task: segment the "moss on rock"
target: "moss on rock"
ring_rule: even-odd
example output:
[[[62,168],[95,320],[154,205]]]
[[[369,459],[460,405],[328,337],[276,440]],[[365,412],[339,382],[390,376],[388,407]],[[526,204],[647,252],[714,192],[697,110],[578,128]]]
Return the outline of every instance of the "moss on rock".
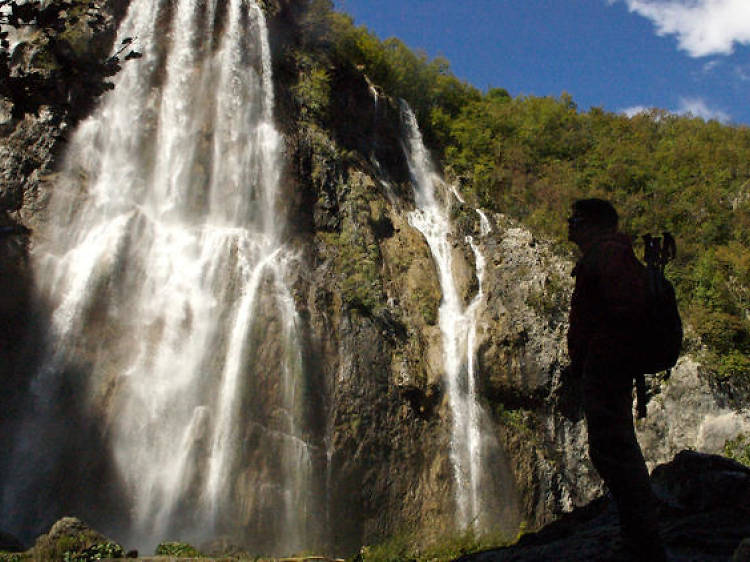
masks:
[[[88,526],[80,520],[74,517],[64,517],[55,523],[47,534],[40,536],[32,549],[25,553],[33,562],[50,562],[54,561],[73,562],[86,562],[108,558],[124,558],[124,552],[121,546]]]

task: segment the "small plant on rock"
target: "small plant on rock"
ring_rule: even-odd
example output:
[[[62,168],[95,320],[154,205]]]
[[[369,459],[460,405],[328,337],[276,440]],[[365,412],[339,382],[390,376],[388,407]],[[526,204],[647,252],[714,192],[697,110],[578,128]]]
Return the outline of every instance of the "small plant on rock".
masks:
[[[191,545],[187,543],[177,542],[163,542],[158,545],[155,552],[155,555],[160,556],[192,557],[200,557],[200,552]]]

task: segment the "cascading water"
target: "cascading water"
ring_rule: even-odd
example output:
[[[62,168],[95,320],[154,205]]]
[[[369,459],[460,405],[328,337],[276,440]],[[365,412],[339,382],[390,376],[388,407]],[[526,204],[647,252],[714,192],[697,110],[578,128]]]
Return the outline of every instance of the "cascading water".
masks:
[[[416,209],[409,216],[409,223],[422,233],[428,243],[437,267],[443,298],[438,312],[443,345],[444,379],[452,419],[450,456],[453,467],[457,510],[456,521],[460,528],[474,527],[481,530],[496,523],[491,512],[493,490],[484,488],[487,455],[488,449],[497,448],[496,443],[481,431],[486,418],[478,401],[476,383],[475,360],[477,317],[484,300],[482,285],[485,261],[473,239],[469,236],[466,241],[474,252],[479,290],[468,306],[464,305],[453,278],[452,228],[445,206],[438,200],[436,190],[438,186],[447,187],[436,172],[422,139],[415,116],[406,103],[402,101],[402,117],[408,135],[404,147],[414,186]],[[460,195],[453,189],[453,194],[460,199]]]
[[[33,383],[35,419],[25,424],[15,455],[28,461],[53,418],[45,414],[72,368],[84,371],[87,407],[101,417],[123,495],[130,501],[130,519],[122,523],[129,540],[147,546],[168,538],[199,540],[238,530],[261,548],[287,553],[308,546],[312,501],[310,449],[300,429],[303,374],[294,303],[284,281],[286,267],[294,257],[282,242],[284,218],[278,208],[281,139],[273,124],[274,101],[269,46],[263,13],[254,0],[133,0],[117,38],[136,37],[144,58],[125,64],[114,89],[94,115],[81,125],[71,143],[60,183],[49,206],[49,225],[34,253],[42,298],[51,306],[50,349]],[[46,484],[11,482],[2,500],[5,507],[21,501],[24,489]]]

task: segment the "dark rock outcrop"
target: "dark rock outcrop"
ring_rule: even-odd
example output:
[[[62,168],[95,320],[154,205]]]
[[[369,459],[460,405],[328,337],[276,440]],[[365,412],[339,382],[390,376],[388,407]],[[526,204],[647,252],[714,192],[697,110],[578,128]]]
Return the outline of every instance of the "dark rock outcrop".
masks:
[[[750,468],[720,456],[683,451],[669,463],[660,465],[652,472],[651,480],[660,502],[661,532],[671,561],[725,561],[730,559],[745,560],[745,547],[739,546],[750,534]],[[585,506],[565,515],[536,533],[524,535],[515,546],[464,556],[457,560],[464,562],[496,562],[555,561],[566,560],[611,562],[631,560],[621,542],[615,506],[609,497],[600,497]]]

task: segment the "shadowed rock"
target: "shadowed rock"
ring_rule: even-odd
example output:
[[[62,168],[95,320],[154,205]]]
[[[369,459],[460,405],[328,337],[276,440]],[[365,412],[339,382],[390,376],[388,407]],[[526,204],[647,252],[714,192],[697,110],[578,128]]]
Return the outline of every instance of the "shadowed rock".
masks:
[[[661,532],[671,560],[681,561],[696,560],[706,561],[747,560],[747,540],[742,540],[750,536],[750,468],[720,456],[682,451],[669,463],[655,467],[650,479],[660,502],[659,513]],[[632,559],[623,548],[615,505],[609,497],[600,497],[583,507],[577,509],[537,532],[525,535],[514,546],[464,556],[458,559],[463,562],[550,561],[568,560],[587,561],[623,561]]]
[[[9,552],[20,552],[24,550],[23,544],[14,536],[10,534],[0,531],[0,551]]]

